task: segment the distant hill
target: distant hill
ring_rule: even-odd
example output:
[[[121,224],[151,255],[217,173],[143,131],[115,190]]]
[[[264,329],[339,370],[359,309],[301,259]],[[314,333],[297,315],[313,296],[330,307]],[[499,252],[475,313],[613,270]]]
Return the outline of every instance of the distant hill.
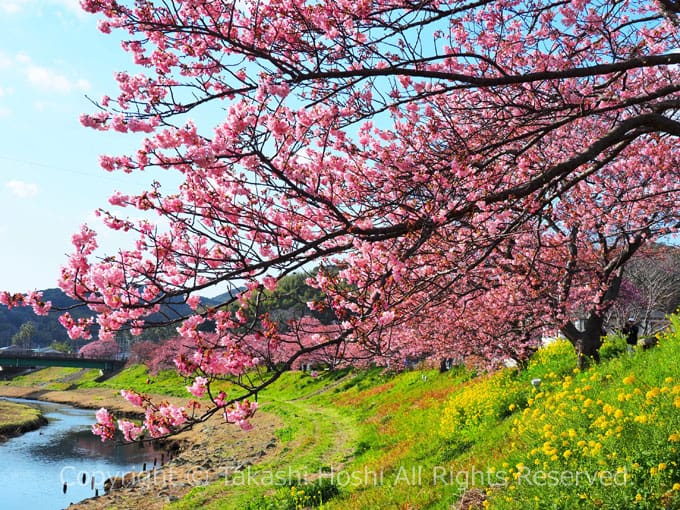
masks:
[[[0,347],[10,345],[13,337],[24,323],[31,322],[35,325],[35,334],[32,339],[32,347],[45,347],[55,342],[74,342],[69,339],[65,329],[58,323],[58,318],[67,308],[73,317],[78,318],[92,315],[91,311],[66,295],[63,291],[57,288],[42,290],[44,299],[51,302],[57,311],[50,312],[47,316],[36,316],[31,308],[23,307],[10,310],[4,305],[0,305]],[[301,273],[289,275],[283,278],[274,292],[264,291],[261,297],[261,311],[267,311],[273,319],[284,323],[292,318],[311,314],[326,324],[332,322],[335,318],[330,310],[310,312],[306,302],[323,299],[320,290],[307,286],[305,282],[306,276]],[[163,305],[160,312],[149,317],[149,322],[161,322],[189,315],[192,310],[178,297],[176,302]],[[175,325],[146,330],[139,339],[145,339],[157,341],[172,337],[175,333]],[[202,296],[201,304],[206,307],[218,306],[229,301],[234,292],[239,292],[245,288],[239,288],[210,298]],[[74,347],[78,347],[85,342],[75,342]],[[96,327],[92,335],[96,335]]]
[[[35,334],[32,340],[32,347],[44,347],[56,342],[72,341],[68,338],[66,331],[58,322],[58,317],[67,309],[72,316],[78,318],[91,316],[92,312],[85,307],[79,306],[77,302],[69,297],[58,288],[42,290],[45,301],[51,301],[53,306],[57,311],[52,311],[46,316],[35,315],[30,307],[20,307],[9,310],[6,306],[0,304],[0,347],[10,345],[13,337],[19,330],[23,323],[32,322],[35,327]],[[179,302],[161,308],[160,314],[156,317],[159,321],[161,313],[165,317],[178,317],[189,313],[190,309],[186,304]],[[212,305],[218,304],[219,297],[205,299]],[[97,333],[95,328],[92,333]]]
[[[18,332],[21,325],[30,321],[35,325],[35,335],[32,340],[32,345],[36,347],[49,345],[55,341],[61,342],[68,340],[68,336],[64,328],[58,323],[57,318],[63,312],[51,312],[46,316],[39,316],[33,313],[32,309],[28,307],[21,307],[10,310],[4,305],[0,305],[0,347],[11,344],[12,337]],[[43,291],[44,300],[53,302],[53,306],[62,309],[72,307],[77,304],[59,289],[54,288]],[[87,315],[86,310],[75,309],[71,312],[74,317],[83,317]]]

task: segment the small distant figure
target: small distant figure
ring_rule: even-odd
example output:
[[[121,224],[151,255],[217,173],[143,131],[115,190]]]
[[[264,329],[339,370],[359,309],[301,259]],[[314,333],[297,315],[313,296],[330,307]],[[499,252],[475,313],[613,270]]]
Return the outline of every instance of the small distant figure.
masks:
[[[453,367],[454,359],[452,358],[442,358],[440,362],[440,373],[443,373],[449,371]]]
[[[638,335],[639,327],[634,317],[630,317],[627,322],[622,329],[622,333],[626,336],[627,349],[629,354],[631,354],[634,352],[634,348],[638,342]]]

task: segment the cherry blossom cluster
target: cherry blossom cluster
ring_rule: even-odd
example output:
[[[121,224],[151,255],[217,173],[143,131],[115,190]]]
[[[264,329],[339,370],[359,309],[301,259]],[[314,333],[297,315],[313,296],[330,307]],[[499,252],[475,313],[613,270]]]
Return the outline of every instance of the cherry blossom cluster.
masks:
[[[571,324],[576,316],[587,316],[595,333],[621,284],[623,266],[641,246],[680,230],[680,121],[680,41],[678,13],[651,0],[510,1],[298,0],[155,1],[83,0],[83,9],[100,17],[101,32],[122,34],[136,70],[115,74],[119,93],[102,97],[97,113],[82,116],[83,125],[105,132],[140,133],[145,137],[134,154],[101,156],[104,171],[172,173],[173,178],[133,193],[114,193],[106,210],[97,211],[107,227],[130,236],[130,244],[113,255],[98,254],[97,233],[85,225],[73,238],[73,250],[59,281],[60,288],[93,311],[102,341],[124,328],[136,333],[159,322],[160,304],[186,303],[190,309],[177,329],[188,348],[175,359],[179,373],[194,379],[188,388],[195,398],[212,396],[211,386],[219,377],[241,381],[263,368],[325,362],[332,367],[349,360],[394,364],[425,356],[476,358],[489,365],[527,357],[546,330],[563,331],[578,346],[586,339]],[[309,271],[308,284],[323,291],[324,301],[310,306],[332,310],[336,324],[320,326],[302,317],[276,321],[262,313],[261,297],[277,290],[281,278],[297,270]],[[159,435],[185,425],[183,414],[158,406],[151,408],[146,429]],[[203,412],[224,408],[226,421],[241,423],[255,408],[241,402],[257,393],[258,384],[246,385],[248,392]],[[10,306],[31,305],[44,312],[39,296],[1,295],[0,301]],[[61,318],[73,338],[88,336],[92,321]],[[227,285],[223,306],[205,307],[198,295]],[[140,432],[125,424],[130,438]]]

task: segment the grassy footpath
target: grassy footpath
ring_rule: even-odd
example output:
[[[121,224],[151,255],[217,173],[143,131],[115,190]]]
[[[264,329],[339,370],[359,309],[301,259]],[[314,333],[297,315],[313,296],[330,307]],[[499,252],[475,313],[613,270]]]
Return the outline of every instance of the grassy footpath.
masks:
[[[394,374],[378,370],[323,372],[317,377],[295,372],[287,373],[258,397],[262,410],[278,417],[275,455],[262,456],[261,460],[206,485],[194,487],[180,499],[165,505],[171,509],[229,509],[272,510],[314,508],[333,509],[448,509],[452,508],[541,509],[605,508],[610,509],[680,509],[680,318],[673,318],[673,330],[660,338],[658,347],[628,356],[621,338],[610,339],[602,349],[603,363],[582,372],[574,369],[576,362],[571,345],[559,342],[539,351],[524,369],[484,374],[458,368],[444,374],[423,370]],[[157,393],[182,391],[186,382],[169,372],[151,378],[142,367],[134,367],[99,385],[86,373],[40,381],[40,371],[18,383],[94,388],[111,391],[124,386]],[[229,451],[231,444],[214,444]]]
[[[25,405],[4,401],[0,401],[0,441],[8,437],[12,437],[31,430],[35,430],[46,423],[46,419],[42,415],[40,411],[34,408]]]

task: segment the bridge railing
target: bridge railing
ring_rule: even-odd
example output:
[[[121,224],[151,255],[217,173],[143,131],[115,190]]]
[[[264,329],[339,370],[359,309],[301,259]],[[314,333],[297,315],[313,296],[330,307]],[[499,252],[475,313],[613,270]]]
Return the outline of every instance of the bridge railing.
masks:
[[[114,357],[109,356],[95,357],[90,356],[86,357],[78,353],[69,353],[50,351],[50,352],[31,350],[33,349],[0,349],[0,358],[51,358],[74,359],[93,359],[105,361],[126,361],[128,357],[127,353],[120,353]]]

